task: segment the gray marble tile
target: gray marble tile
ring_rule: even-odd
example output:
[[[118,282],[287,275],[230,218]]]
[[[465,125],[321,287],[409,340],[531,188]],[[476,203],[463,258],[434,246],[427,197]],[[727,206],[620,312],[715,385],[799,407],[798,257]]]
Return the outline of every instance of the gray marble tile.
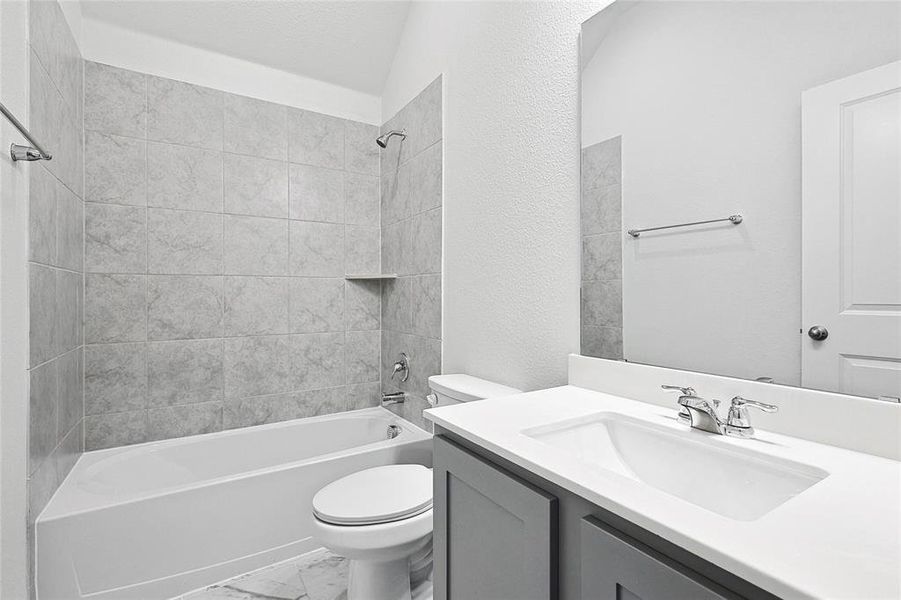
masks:
[[[225,339],[225,398],[233,398],[280,393],[290,391],[292,371],[291,360],[291,341],[289,336],[262,336],[231,338]]]
[[[347,332],[345,336],[345,363],[346,383],[350,384],[359,383],[374,382],[379,380],[380,340],[381,331],[359,331],[357,332]]]
[[[286,276],[288,268],[288,220],[225,215],[225,226],[224,268],[227,274]]]
[[[228,581],[226,585],[231,589],[249,593],[256,599],[263,598],[274,600],[296,600],[306,595],[306,589],[300,575],[300,568],[296,561],[289,561],[256,571]]]
[[[382,131],[406,129],[407,137],[402,143],[391,145],[381,152],[381,172],[385,173],[405,163],[442,138],[442,85],[440,75],[393,117],[381,127]]]
[[[415,214],[440,207],[442,203],[442,143],[436,143],[412,159],[409,166],[410,170],[410,203],[413,214]]]
[[[609,359],[620,360],[623,358],[623,343],[622,328],[618,327],[598,327],[583,325],[581,329],[581,355]]]
[[[86,451],[96,450],[140,443],[148,441],[147,432],[147,410],[135,411],[86,416],[84,425],[85,435],[84,442]]]
[[[344,169],[345,138],[344,123],[342,119],[319,113],[293,108],[288,108],[288,124],[289,158],[290,162],[339,169]]]
[[[208,587],[191,593],[174,600],[260,600],[260,596],[247,592],[235,589],[222,585]]]
[[[42,1],[29,3],[29,41],[33,51],[56,85],[67,102],[74,105],[79,99],[81,86],[81,59],[79,50],[59,4],[55,2]]]
[[[381,233],[382,240],[381,257],[381,268],[384,273],[394,273],[402,276],[412,274],[412,256],[413,250],[412,221],[409,219],[383,226]]]
[[[348,562],[345,558],[323,549],[322,551],[306,554],[298,562],[301,569],[301,577],[305,585],[309,600],[339,600],[346,591],[348,572]]]
[[[622,171],[621,142],[622,137],[618,136],[582,149],[581,156],[582,167],[581,172],[581,188],[583,192],[598,187],[605,187],[620,184]]]
[[[345,200],[344,179],[344,173],[338,170],[307,165],[296,165],[292,164],[290,168],[290,218],[303,220],[336,223],[344,223],[344,204]]]
[[[148,409],[147,414],[147,437],[149,441],[182,437],[215,432],[222,430],[222,401],[209,402]]]
[[[344,287],[344,280],[336,278],[290,278],[290,333],[314,333],[343,331],[345,326]]]
[[[142,341],[147,339],[146,275],[124,275],[86,274],[85,279],[85,337],[87,343]]]
[[[160,274],[221,274],[223,267],[223,216],[218,214],[164,209],[148,209],[148,236],[147,247],[149,272]]]
[[[223,280],[222,276],[166,275],[149,275],[148,280],[147,309],[148,313],[148,339],[158,341],[180,339],[189,339],[219,337],[223,335]]]
[[[289,420],[297,417],[297,408],[293,393],[278,394],[240,398],[232,398],[225,400],[223,407],[223,429],[230,429],[247,427]]]
[[[67,352],[83,344],[84,290],[84,279],[82,274],[70,271],[56,270],[56,306],[55,313],[57,324],[55,329],[57,337],[55,346],[57,353]]]
[[[147,268],[147,212],[146,208],[105,204],[88,203],[85,209],[85,271],[97,273],[145,273]]]
[[[29,169],[29,260],[49,265],[55,264],[57,255],[57,219],[58,199],[60,194],[57,181],[42,165],[36,164],[34,169]]]
[[[146,132],[146,118],[147,84],[145,75],[127,70],[87,61],[84,70],[84,125],[86,129],[121,135],[143,138]]]
[[[147,180],[146,165],[147,143],[143,140],[86,130],[84,159],[85,179],[85,201],[142,206],[147,204]]]
[[[147,143],[147,202],[149,206],[165,208],[223,212],[223,165],[222,153],[176,145],[156,143]]]
[[[378,406],[380,405],[381,386],[379,381],[369,383],[355,384],[346,386],[346,396],[347,394],[346,406],[347,410],[352,410],[363,409]]]
[[[30,365],[35,366],[57,355],[58,351],[58,322],[56,314],[57,308],[56,302],[57,296],[56,290],[57,280],[55,270],[31,263],[29,267],[29,335]]]
[[[622,278],[622,243],[623,237],[620,232],[606,234],[601,234],[582,238],[582,280],[610,280]]]
[[[413,381],[409,378],[405,383],[399,378],[391,379],[393,363],[400,358],[402,352],[412,357],[415,351],[414,344],[415,337],[409,334],[383,329],[382,333],[381,362],[381,377],[382,390],[388,392],[399,391],[411,392]]]
[[[375,175],[379,175],[379,148],[375,140],[380,134],[378,126],[347,120],[345,124],[345,168],[348,172]]]
[[[148,97],[147,138],[151,140],[217,150],[223,150],[223,132],[224,94],[219,91],[169,79],[149,76],[147,85]]]
[[[345,381],[345,346],[343,333],[317,333],[291,335],[291,361],[293,381],[294,390],[313,390],[343,385]]]
[[[295,405],[296,414],[293,418],[299,418],[317,416],[342,412],[346,410],[346,390],[344,386],[304,391],[292,393],[292,399]]]
[[[95,415],[138,410],[146,407],[147,395],[146,349],[144,343],[119,343],[109,344],[89,345],[85,347],[85,415]]]
[[[345,281],[345,307],[346,329],[352,331],[379,329],[381,324],[381,282],[373,280],[360,280],[356,281]]]
[[[412,169],[406,166],[398,170],[383,172],[380,180],[381,192],[381,222],[382,226],[408,219],[412,216],[412,199],[411,195],[412,187],[411,177]]]
[[[432,338],[441,338],[441,274],[417,276],[412,277],[411,292],[412,327],[412,333],[420,336]]]
[[[279,161],[229,154],[224,154],[224,167],[225,212],[245,215],[284,218],[289,216],[289,202],[288,163]]]
[[[83,452],[84,446],[83,421],[79,421],[76,425],[71,428],[65,435],[51,456],[56,468],[58,481],[61,483],[69,473]]]
[[[30,547],[34,540],[33,524],[35,520],[57,490],[60,483],[56,466],[51,458],[37,465],[35,471],[31,473],[27,483],[28,506],[27,510],[28,514],[29,530],[27,534],[29,538],[28,543]],[[33,546],[28,552],[34,551]]]
[[[29,402],[28,469],[29,473],[34,473],[38,466],[48,458],[57,444],[57,429],[58,407],[57,398],[58,376],[58,360],[54,360],[30,370]]]
[[[347,225],[345,229],[345,272],[352,274],[371,274],[380,272],[380,229],[376,227],[354,226]]]
[[[324,277],[341,277],[345,274],[344,263],[344,225],[336,224],[292,221],[290,225],[290,246],[291,250],[290,265],[291,274],[297,276]]]
[[[345,204],[345,223],[353,225],[379,226],[380,221],[380,201],[379,178],[374,176],[346,173],[344,186],[345,194],[344,200]]]
[[[57,441],[62,443],[62,438],[75,426],[80,422],[84,415],[84,371],[83,348],[79,347],[61,356],[58,360],[58,408]]]
[[[414,216],[411,223],[412,251],[412,271],[416,274],[440,273],[442,260],[441,252],[442,246],[442,210],[438,208]]]
[[[226,336],[278,334],[289,332],[289,279],[280,277],[234,276],[226,276],[225,284],[224,332]]]
[[[266,156],[274,159],[287,160],[287,107],[280,105],[247,97],[230,94],[224,94],[224,149],[228,152],[256,156]]]
[[[61,158],[64,130],[73,125],[71,120],[74,115],[65,104],[56,87],[34,53],[28,52],[29,63],[28,127],[33,136],[42,141],[48,147],[53,149],[54,160],[42,163],[42,166],[65,183],[66,161]]]
[[[382,328],[409,334],[412,330],[412,277],[402,277],[394,280],[387,280],[383,283],[382,302]]]
[[[622,208],[621,185],[616,185],[597,187],[582,191],[581,198],[581,232],[583,236],[605,233],[622,233]]]
[[[60,267],[76,271],[84,271],[84,257],[85,241],[84,237],[85,203],[68,188],[61,186],[59,188],[57,223],[57,257],[56,264]]]
[[[157,342],[147,344],[147,353],[148,407],[152,408],[222,400],[224,392],[224,341],[219,339]]]
[[[622,327],[622,281],[605,281],[595,280],[582,282],[581,301],[581,322],[583,327]]]
[[[441,341],[437,339],[425,338],[413,335],[412,342],[412,351],[410,355],[411,359],[417,367],[411,371],[409,382],[411,392],[419,398],[424,398],[429,392],[428,377],[441,373]],[[422,408],[429,408],[427,405]]]

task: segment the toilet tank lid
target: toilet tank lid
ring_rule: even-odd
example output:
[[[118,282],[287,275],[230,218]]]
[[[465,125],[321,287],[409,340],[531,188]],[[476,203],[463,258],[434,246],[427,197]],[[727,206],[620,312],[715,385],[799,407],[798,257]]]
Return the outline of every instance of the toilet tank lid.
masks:
[[[432,391],[462,402],[519,394],[523,392],[517,389],[468,375],[464,374],[445,374],[429,376],[429,386]]]

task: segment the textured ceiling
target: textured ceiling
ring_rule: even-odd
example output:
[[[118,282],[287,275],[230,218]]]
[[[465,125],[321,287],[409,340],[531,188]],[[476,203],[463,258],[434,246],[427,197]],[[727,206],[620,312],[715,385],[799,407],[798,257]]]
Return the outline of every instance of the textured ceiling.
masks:
[[[85,17],[234,57],[371,94],[380,94],[392,62],[408,11],[409,1],[366,0],[362,1],[258,0],[81,0],[82,12]]]

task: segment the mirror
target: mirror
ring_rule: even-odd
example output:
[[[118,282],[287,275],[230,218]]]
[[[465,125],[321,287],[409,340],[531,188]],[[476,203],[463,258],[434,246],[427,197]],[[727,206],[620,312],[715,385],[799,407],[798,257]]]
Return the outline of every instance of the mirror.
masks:
[[[901,2],[703,2],[618,0],[583,24],[581,39],[581,345],[581,354],[892,400],[901,394]]]

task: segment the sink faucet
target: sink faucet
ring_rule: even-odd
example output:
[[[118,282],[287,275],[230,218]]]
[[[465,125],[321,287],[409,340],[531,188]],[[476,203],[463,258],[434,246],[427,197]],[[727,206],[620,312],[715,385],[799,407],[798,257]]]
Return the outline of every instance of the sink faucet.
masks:
[[[754,408],[770,413],[778,411],[778,407],[737,396],[732,398],[726,421],[721,420],[718,411],[719,401],[715,400],[710,401],[697,396],[694,390],[690,387],[684,388],[677,386],[661,386],[665,389],[680,391],[678,402],[680,406],[679,421],[693,428],[720,435],[726,435],[747,438],[753,437],[754,430],[750,423],[748,408]]]

